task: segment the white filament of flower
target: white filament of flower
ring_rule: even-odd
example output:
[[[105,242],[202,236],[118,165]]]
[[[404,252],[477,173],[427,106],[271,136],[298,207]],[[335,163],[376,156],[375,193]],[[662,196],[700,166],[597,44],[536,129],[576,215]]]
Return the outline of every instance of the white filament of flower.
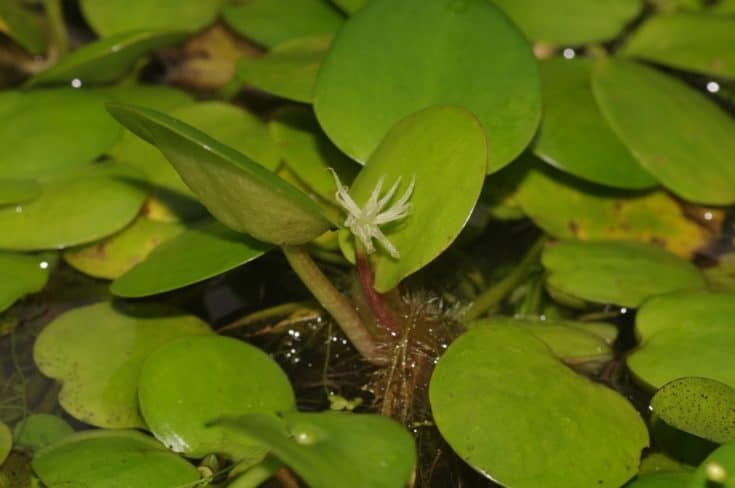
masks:
[[[336,172],[330,168],[335,180],[337,191],[335,195],[337,202],[348,213],[344,225],[359,239],[367,254],[375,253],[373,239],[377,240],[384,249],[395,259],[401,258],[399,252],[383,233],[380,228],[381,225],[400,220],[406,217],[411,212],[411,204],[409,200],[413,192],[415,184],[415,175],[411,180],[410,184],[402,196],[390,207],[384,208],[391,201],[401,182],[400,176],[384,196],[380,196],[385,176],[381,177],[364,206],[360,208],[348,193],[348,188],[342,184]]]

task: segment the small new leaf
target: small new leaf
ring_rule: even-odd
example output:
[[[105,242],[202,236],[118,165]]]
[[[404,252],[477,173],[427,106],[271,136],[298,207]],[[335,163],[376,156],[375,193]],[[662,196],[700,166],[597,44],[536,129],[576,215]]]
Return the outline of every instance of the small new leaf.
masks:
[[[382,232],[379,226],[405,218],[411,212],[411,205],[409,201],[415,185],[415,177],[412,177],[410,184],[402,196],[390,207],[385,208],[392,199],[400,184],[400,176],[384,196],[380,196],[385,177],[381,177],[365,205],[361,209],[348,193],[348,188],[342,184],[336,172],[330,168],[335,180],[337,191],[335,195],[337,201],[348,214],[344,224],[359,240],[368,254],[375,253],[373,239],[377,240],[384,249],[395,259],[399,259],[400,255],[398,251]]]

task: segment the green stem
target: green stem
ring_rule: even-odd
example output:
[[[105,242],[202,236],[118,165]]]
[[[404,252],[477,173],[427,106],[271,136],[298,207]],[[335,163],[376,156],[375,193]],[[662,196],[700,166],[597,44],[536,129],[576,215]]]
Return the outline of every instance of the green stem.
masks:
[[[503,299],[525,278],[535,265],[545,243],[545,238],[541,236],[526,253],[519,264],[507,275],[500,281],[480,294],[474,301],[465,314],[465,320],[470,321],[475,319],[487,313],[498,306]]]
[[[60,57],[67,53],[69,48],[69,44],[68,35],[62,9],[61,0],[43,0],[44,9],[49,23],[50,31],[50,43],[55,49],[55,55]]]
[[[286,316],[301,310],[308,309],[314,302],[293,302],[282,304],[255,312],[242,317],[237,320],[218,329],[219,333],[236,329],[275,318]]]
[[[345,298],[331,283],[316,265],[303,246],[283,246],[283,251],[291,267],[309,290],[319,302],[331,315],[357,350],[365,359],[374,364],[381,365],[385,364],[386,360],[379,352],[378,344],[351,304]]]

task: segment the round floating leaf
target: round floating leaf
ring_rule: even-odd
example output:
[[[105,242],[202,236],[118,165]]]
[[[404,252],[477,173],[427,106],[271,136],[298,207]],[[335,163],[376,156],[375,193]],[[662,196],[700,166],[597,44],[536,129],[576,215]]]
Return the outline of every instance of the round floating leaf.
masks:
[[[111,428],[144,428],[145,424],[139,415],[136,390],[138,377],[144,360],[153,351],[168,341],[181,336],[211,334],[210,328],[196,317],[172,313],[161,306],[115,306],[106,302],[71,310],[63,314],[42,331],[34,346],[35,363],[44,374],[61,382],[63,387],[59,395],[59,402],[68,413],[81,421],[97,426]]]
[[[700,465],[693,475],[693,480],[688,486],[688,488],[710,488],[714,487],[731,488],[735,486],[735,442],[731,442],[720,447],[710,454]]]
[[[142,29],[159,30],[173,30],[196,31],[206,26],[214,21],[224,0],[198,0],[191,2],[182,2],[178,0],[148,0],[131,4],[128,0],[80,0],[80,6],[85,18],[96,32],[104,37],[126,32]]]
[[[264,450],[261,445],[224,427],[210,425],[221,417],[257,413],[273,413],[295,409],[294,393],[286,375],[275,362],[263,351],[240,340],[219,336],[204,337],[188,337],[173,341],[161,347],[146,360],[140,375],[138,390],[141,413],[147,424],[156,437],[172,450],[197,459],[213,453],[225,454],[237,461],[262,455]]]
[[[655,186],[657,182],[648,174],[612,131],[600,113],[590,87],[591,61],[584,59],[569,60],[556,58],[541,63],[540,68],[544,109],[544,117],[534,150],[537,155],[557,168],[589,181],[613,187],[635,189]]]
[[[638,477],[633,482],[626,484],[626,488],[664,488],[689,487],[693,479],[693,473],[686,471],[682,472],[675,472],[653,473]]]
[[[184,230],[184,226],[176,223],[169,223],[154,221],[144,217],[139,217],[132,224],[116,234],[103,240],[80,247],[67,250],[63,256],[65,261],[77,270],[94,277],[108,279],[117,279],[143,260],[157,247],[162,243],[172,238]]]
[[[685,83],[653,69],[636,63],[620,60],[605,60],[597,66],[593,75],[593,90],[602,112],[617,134],[638,158],[642,166],[668,188],[681,197],[694,202],[719,205],[735,203],[735,121],[704,95],[688,87]]]
[[[19,2],[11,1],[4,1],[0,3],[0,32],[8,35],[30,53],[38,55],[45,51],[47,44],[46,35],[42,24],[39,17],[32,13]]]
[[[41,192],[41,186],[35,180],[21,179],[0,179],[0,206],[9,204],[22,203],[32,200],[39,196]]]
[[[735,367],[732,360],[732,352],[735,348],[735,328],[732,323],[735,312],[735,294],[727,293],[695,292],[656,297],[646,302],[636,316],[636,332],[641,344],[627,359],[628,366],[637,378],[652,389],[656,389],[675,379],[685,377],[703,377],[716,380],[735,388]]]
[[[521,180],[516,199],[525,213],[542,229],[556,238],[565,239],[572,238],[584,240],[616,239],[655,243],[676,254],[687,257],[714,238],[713,232],[705,226],[701,226],[688,218],[678,203],[666,193],[659,191],[647,193],[616,191],[573,178],[531,158],[524,158],[510,166],[525,165],[527,173]]]
[[[565,0],[551,2],[544,0],[491,0],[497,5],[513,20],[530,39],[555,44],[568,44],[575,45],[608,40],[617,36],[627,24],[637,17],[644,4],[639,0],[609,0],[605,1]]]
[[[59,417],[48,414],[32,414],[22,420],[15,425],[14,432],[15,446],[36,451],[56,442],[73,433],[74,431],[70,425]]]
[[[528,43],[507,18],[487,0],[373,0],[348,21],[335,38],[319,73],[314,94],[314,104],[317,116],[326,133],[339,148],[358,161],[365,163],[391,127],[404,117],[434,104],[451,104],[461,106],[474,113],[487,131],[489,158],[488,172],[496,171],[515,157],[526,147],[536,130],[540,116],[540,94],[536,63]]]
[[[33,256],[0,252],[0,312],[4,311],[19,299],[28,294],[38,292],[45,286],[49,274],[48,269],[49,265],[44,256]]]
[[[612,344],[617,336],[617,329],[612,324],[598,323],[587,323],[546,320],[524,319],[497,316],[488,319],[473,322],[470,327],[501,327],[508,326],[521,328],[529,332],[546,344],[557,357],[567,364],[573,365],[591,361],[605,361],[613,358]]]
[[[679,13],[670,15],[659,15],[649,18],[629,39],[623,51],[624,55],[638,58],[676,68],[720,77],[735,78],[735,52],[730,47],[735,44],[735,18],[705,13]]]
[[[6,424],[0,421],[0,464],[2,464],[8,456],[12,448],[13,440],[13,436],[10,430]]]
[[[271,246],[253,239],[246,235],[234,232],[214,220],[208,220],[187,229],[158,247],[143,261],[112,283],[111,292],[117,296],[128,297],[140,297],[152,295],[176,289],[216,276],[259,257],[271,248]]]
[[[125,488],[134,487],[193,487],[200,478],[199,473],[195,467],[185,460],[167,450],[152,438],[135,431],[119,431],[93,430],[74,434],[36,453],[32,463],[33,469],[45,486],[64,487]]]
[[[246,84],[271,94],[292,100],[311,104],[313,87],[315,83],[318,70],[331,42],[332,36],[320,36],[292,39],[276,46],[262,57],[258,58],[243,57],[238,61],[237,72],[239,79]]]
[[[430,383],[430,400],[435,422],[450,446],[469,464],[503,486],[524,487],[550,486],[587,487],[618,487],[635,474],[641,450],[649,444],[646,426],[632,405],[614,391],[576,374],[558,360],[543,342],[519,327],[479,327],[471,330],[454,341],[438,362]]]
[[[58,249],[97,240],[112,234],[124,227],[135,218],[146,197],[145,187],[139,180],[141,174],[127,166],[115,164],[97,164],[72,170],[43,182],[41,195],[36,199],[21,205],[0,207],[0,248],[18,250]]]
[[[479,197],[485,174],[487,148],[484,130],[476,118],[467,110],[453,106],[435,106],[403,118],[387,135],[350,187],[350,195],[358,205],[364,206],[382,177],[387,189],[401,178],[401,182],[388,207],[405,192],[414,177],[415,187],[410,199],[411,213],[397,223],[386,226],[381,230],[400,254],[400,258],[393,258],[377,244],[378,252],[371,257],[375,278],[375,290],[385,293],[397,286],[402,279],[420,269],[434,259],[452,243],[466,223]]]
[[[735,440],[735,389],[718,381],[707,378],[695,377],[679,378],[665,385],[653,396],[650,404],[653,414],[670,426],[693,435],[719,443],[725,443]]]
[[[105,113],[103,105],[104,98],[98,94],[69,88],[61,89],[33,91],[26,93],[11,91],[0,94],[0,147],[5,148],[0,154],[0,178],[27,178],[46,177],[61,170],[86,164],[100,155],[112,145],[120,135],[122,129]]]
[[[360,167],[341,153],[326,137],[321,130],[311,110],[303,106],[286,106],[277,111],[270,123],[271,134],[285,163],[297,176],[304,183],[326,201],[333,202],[336,190],[335,180],[327,168],[331,168],[336,171],[343,182],[352,182]]]
[[[92,42],[63,57],[54,66],[30,79],[26,86],[54,83],[68,83],[75,79],[80,80],[83,84],[90,83],[105,83],[114,81],[121,77],[131,70],[138,59],[150,52],[169,45],[178,43],[186,38],[187,34],[182,32],[159,32],[147,30],[140,30],[118,34]]]
[[[235,31],[265,46],[274,46],[291,39],[329,34],[334,33],[340,27],[343,19],[339,12],[326,1],[322,0],[251,0],[245,3],[229,5],[223,9],[223,18]]]
[[[660,452],[653,452],[642,459],[639,470],[639,475],[662,472],[672,472],[689,471],[693,469],[689,466],[684,464]]]
[[[139,136],[157,146],[213,215],[234,230],[247,233],[258,239],[280,245],[305,243],[326,231],[330,226],[320,207],[307,196],[269,171],[242,154],[220,143],[187,124],[155,111],[121,104],[109,104],[108,109],[122,123]]]
[[[310,413],[286,412],[279,418],[271,415],[253,414],[223,421],[222,425],[231,429],[241,430],[271,448],[272,453],[297,473],[310,486],[316,488],[357,486],[364,488],[398,487],[407,485],[416,461],[415,447],[412,436],[396,421],[383,416],[334,412]]]
[[[552,289],[585,301],[604,304],[614,304],[627,307],[637,307],[647,298],[675,291],[703,288],[705,284],[703,277],[695,266],[685,260],[655,246],[632,242],[618,241],[599,241],[593,242],[563,241],[549,247],[543,252],[542,263],[548,273],[547,286]]]

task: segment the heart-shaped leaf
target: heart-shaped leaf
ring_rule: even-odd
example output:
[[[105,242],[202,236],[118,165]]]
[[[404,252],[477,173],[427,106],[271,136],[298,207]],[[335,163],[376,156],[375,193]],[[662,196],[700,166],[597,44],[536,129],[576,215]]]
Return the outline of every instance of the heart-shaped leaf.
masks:
[[[122,124],[139,136],[158,147],[188,185],[217,219],[236,231],[247,233],[260,240],[278,245],[306,243],[331,227],[320,207],[307,196],[272,173],[240,153],[220,143],[187,124],[153,110],[119,104],[109,104],[108,109]]]
[[[521,327],[476,327],[454,341],[440,359],[431,378],[430,399],[435,422],[450,446],[471,466],[503,486],[524,487],[552,486],[619,487],[636,473],[641,450],[649,444],[646,426],[633,406],[613,390],[578,375],[560,362],[544,343]]]
[[[535,61],[528,43],[507,17],[487,0],[373,0],[347,21],[335,38],[319,73],[314,94],[314,104],[317,116],[326,133],[339,148],[361,163],[367,160],[391,128],[404,117],[432,105],[449,104],[463,107],[474,113],[486,130],[489,148],[488,172],[496,171],[516,157],[529,142],[536,130],[540,116],[539,80]]]
[[[544,0],[491,0],[513,19],[530,39],[552,44],[573,45],[608,40],[617,36],[629,22],[635,19],[643,7],[641,0],[615,0],[599,1],[577,0],[559,0],[552,2]]]
[[[214,21],[223,3],[223,0],[199,0],[192,2],[182,2],[178,0],[148,0],[131,4],[128,0],[80,0],[80,6],[85,19],[100,36],[105,37],[141,29],[196,31],[206,26]]]
[[[735,121],[706,96],[687,86],[684,82],[634,62],[619,60],[606,60],[599,63],[593,74],[593,90],[602,112],[616,133],[638,158],[642,166],[665,186],[681,197],[694,202],[717,205],[735,203]]]
[[[147,30],[139,30],[119,34],[92,42],[61,58],[56,64],[32,78],[28,81],[27,86],[55,83],[69,83],[76,78],[83,84],[91,84],[113,82],[131,70],[139,58],[150,52],[169,45],[178,43],[187,37],[185,32],[159,32]]]
[[[703,377],[716,380],[735,388],[735,367],[732,360],[732,352],[735,347],[735,330],[732,318],[735,314],[735,293],[694,292],[668,295],[654,298],[646,302],[638,312],[636,319],[636,333],[640,341],[638,349],[628,356],[627,363],[634,375],[649,388],[656,389],[675,379],[685,377]]]
[[[548,273],[547,284],[549,288],[585,301],[603,304],[614,304],[627,307],[637,307],[647,298],[671,292],[703,288],[705,284],[703,277],[696,267],[688,262],[655,246],[632,242],[618,241],[597,241],[593,242],[563,241],[547,248],[543,253],[542,262]]]
[[[313,89],[319,68],[332,40],[332,35],[291,39],[275,46],[261,58],[242,57],[238,62],[237,67],[238,78],[245,84],[277,96],[300,102],[311,103]]]
[[[125,431],[93,430],[74,434],[36,453],[31,466],[45,486],[66,487],[120,488],[127,487],[174,487],[195,486],[200,477],[196,468],[187,461],[172,453],[152,438],[135,431]]]
[[[353,183],[349,193],[358,206],[364,206],[382,178],[387,189],[401,178],[401,182],[392,200],[386,204],[387,208],[404,193],[413,178],[416,184],[410,198],[411,212],[406,218],[382,229],[387,238],[400,254],[399,258],[393,257],[384,249],[373,255],[372,263],[375,276],[375,290],[385,293],[397,286],[402,279],[420,269],[434,259],[452,243],[466,223],[478,199],[484,178],[487,156],[485,133],[478,120],[467,110],[453,106],[435,106],[403,118],[387,135]]]
[[[135,218],[145,199],[145,185],[140,182],[140,174],[132,168],[117,164],[97,164],[71,170],[43,182],[41,195],[32,201],[14,206],[0,207],[0,249],[25,250],[57,249],[89,242],[111,235],[124,227]]]
[[[96,426],[112,428],[144,428],[145,424],[138,412],[137,382],[143,362],[148,355],[166,342],[181,336],[211,334],[210,328],[196,317],[177,314],[156,305],[130,306],[114,305],[104,302],[68,311],[57,318],[41,332],[34,346],[34,361],[44,374],[61,382],[63,386],[59,396],[59,403],[72,416],[82,421]]]
[[[140,408],[146,423],[157,438],[171,449],[190,457],[200,458],[213,453],[225,454],[236,461],[261,457],[265,451],[262,445],[244,436],[238,436],[225,427],[210,425],[221,417],[254,413],[275,413],[295,409],[294,394],[287,377],[274,360],[261,350],[242,341],[215,335],[207,337],[186,337],[168,343],[149,356],[142,368],[138,385]]]
[[[540,69],[544,110],[544,117],[534,150],[537,155],[555,167],[589,181],[613,187],[635,189],[657,186],[657,181],[648,174],[613,132],[599,111],[590,86],[591,61],[584,59],[566,60],[561,57],[541,62]]]
[[[140,297],[152,295],[184,287],[215,276],[253,260],[259,257],[271,248],[271,246],[230,230],[218,222],[209,219],[192,226],[158,247],[143,261],[118,278],[111,286],[111,292],[117,296],[128,297]]]
[[[19,299],[28,294],[40,291],[46,284],[49,274],[49,263],[45,256],[35,256],[0,252],[0,312],[4,311]]]
[[[720,77],[735,78],[735,52],[730,48],[735,42],[735,18],[704,13],[678,13],[670,15],[657,15],[649,18],[630,38],[622,51],[624,55],[638,58],[676,68]]]
[[[272,415],[254,414],[225,420],[220,424],[228,428],[242,431],[270,447],[273,454],[290,467],[313,488],[346,487],[380,488],[406,486],[413,470],[416,459],[413,439],[406,429],[395,421],[383,416],[334,412],[312,413],[285,412],[279,418]]]
[[[235,31],[263,45],[271,47],[292,39],[304,37],[317,36],[334,33],[340,26],[343,19],[339,12],[324,0],[251,0],[245,3],[228,5],[223,10],[223,18]]]

